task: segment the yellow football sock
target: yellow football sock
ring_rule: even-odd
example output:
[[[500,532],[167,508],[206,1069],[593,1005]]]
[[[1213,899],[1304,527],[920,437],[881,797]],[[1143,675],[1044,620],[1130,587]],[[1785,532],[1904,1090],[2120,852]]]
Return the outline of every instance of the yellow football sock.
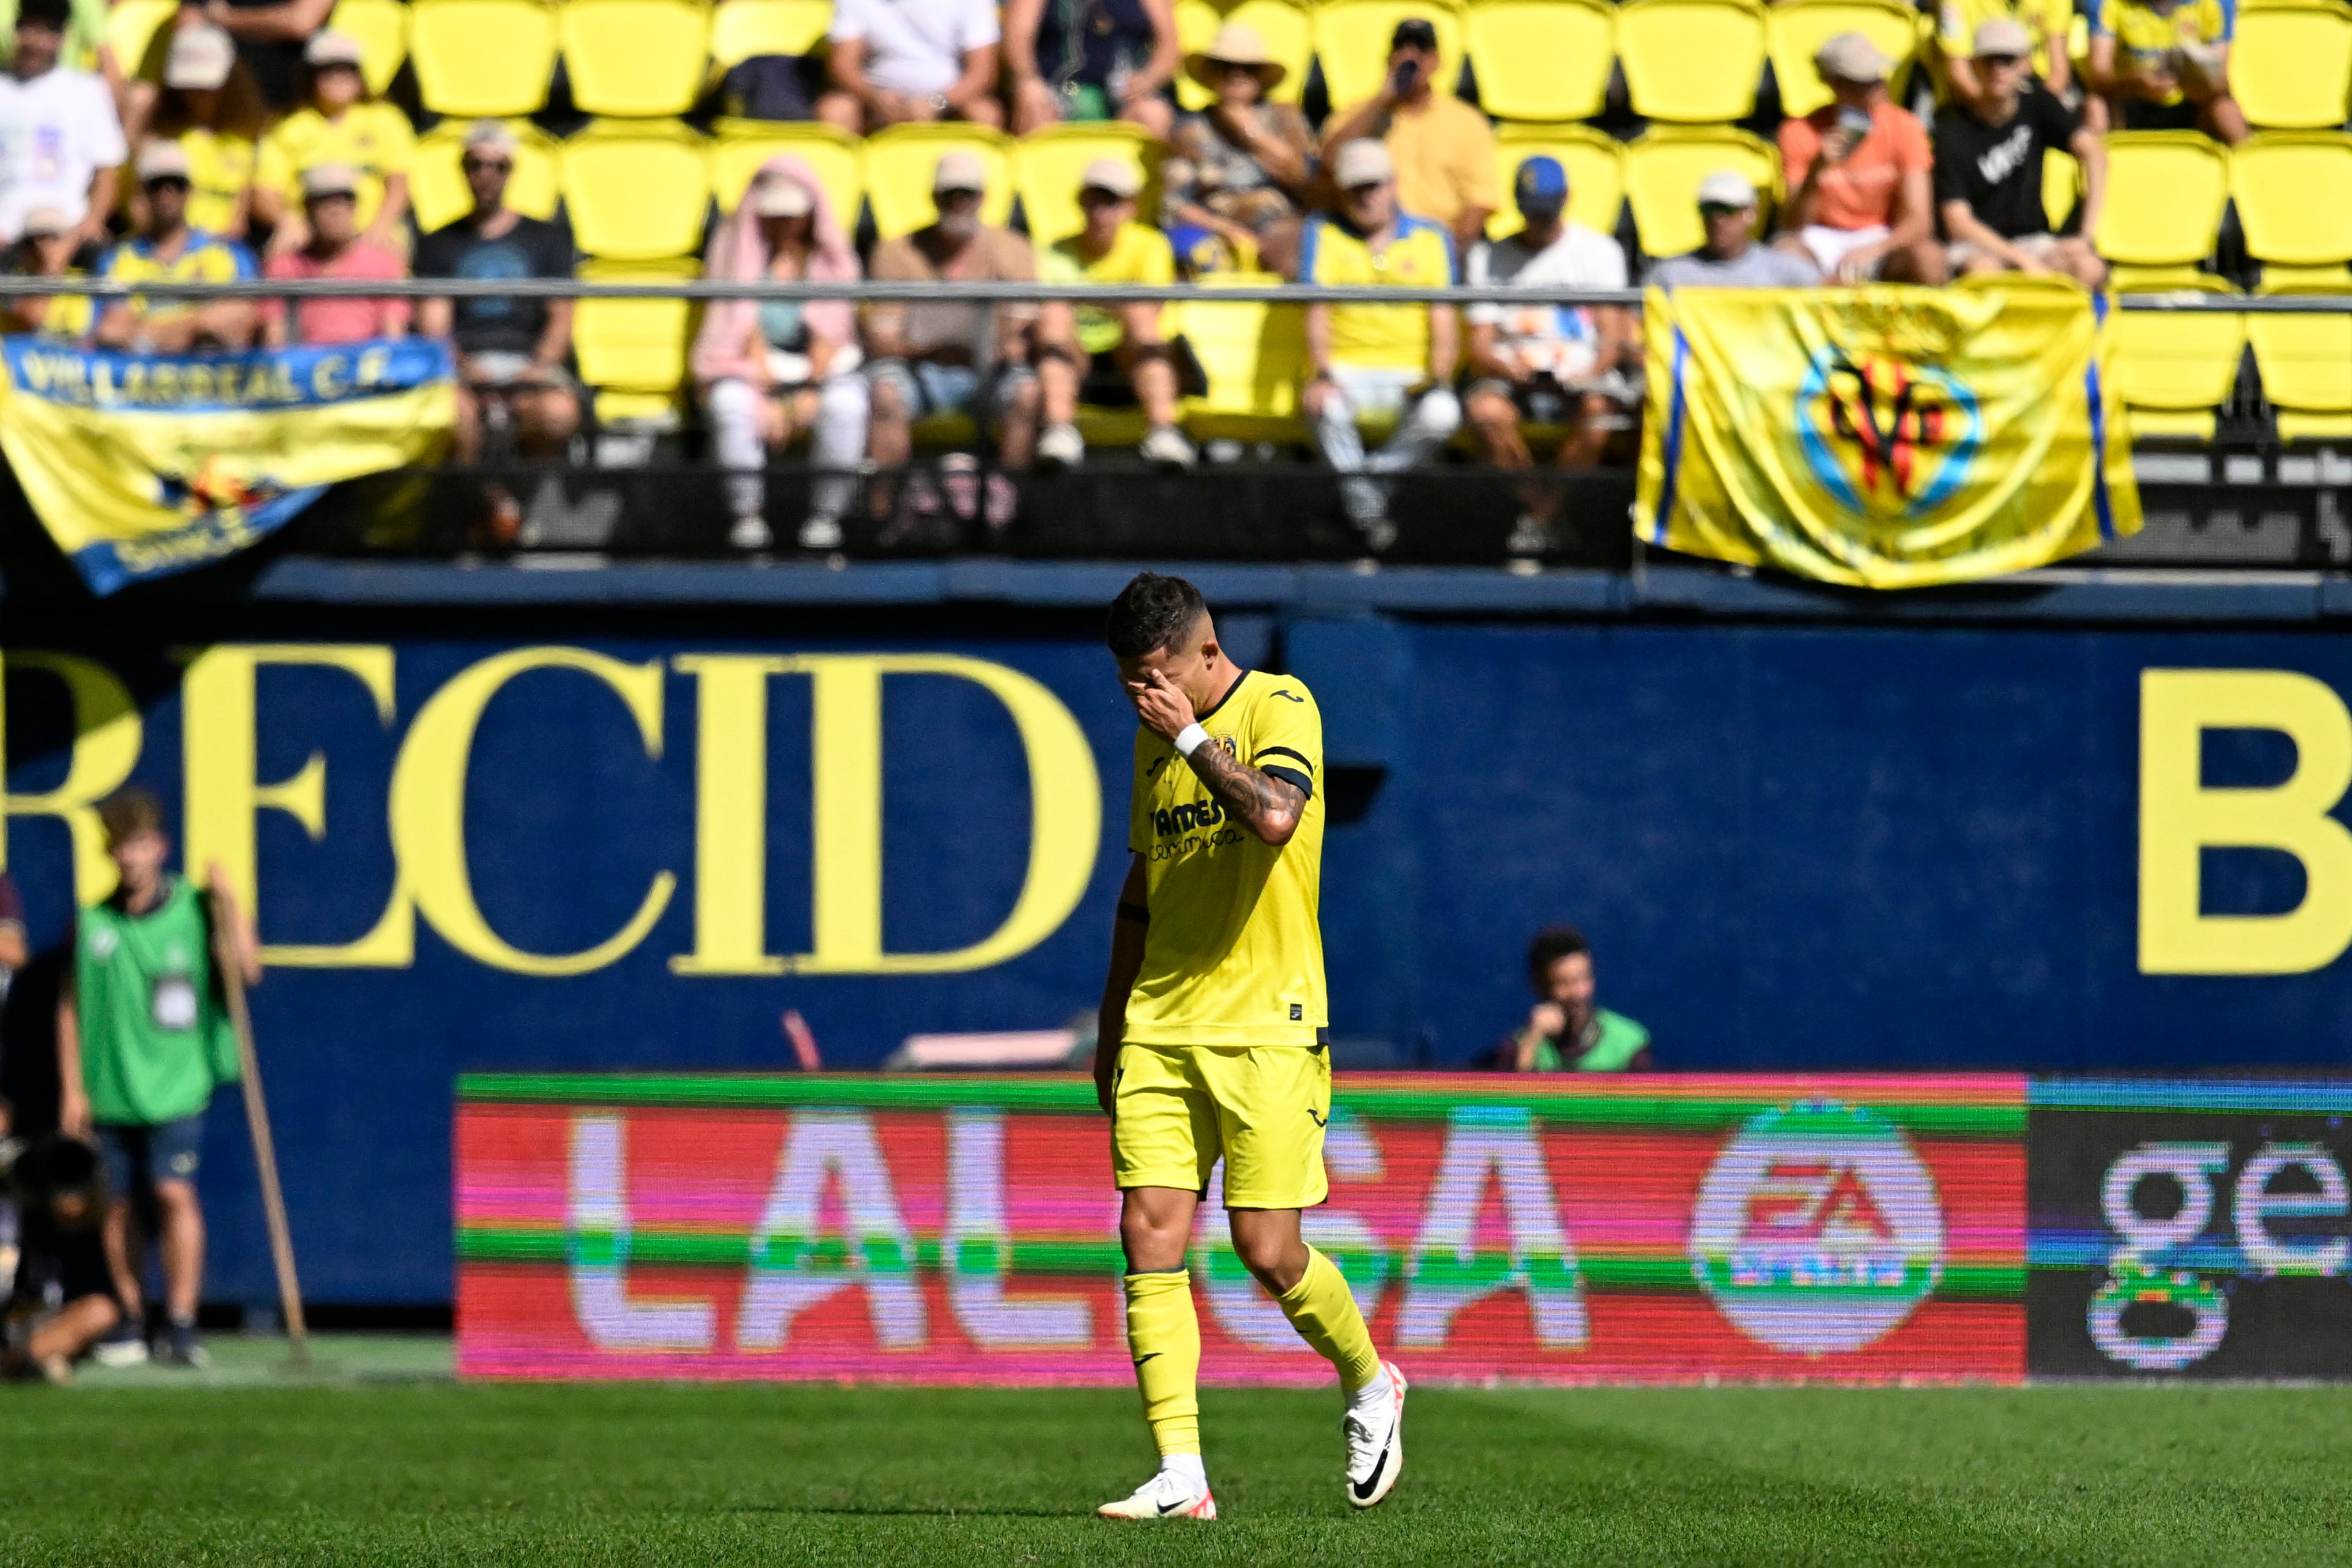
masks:
[[[1128,1336],[1146,1418],[1160,1455],[1201,1454],[1197,1381],[1202,1352],[1200,1333],[1187,1269],[1127,1274],[1124,1279],[1128,1312]]]
[[[1309,1246],[1307,1268],[1297,1285],[1276,1298],[1289,1321],[1304,1340],[1339,1370],[1343,1389],[1352,1393],[1381,1375],[1381,1359],[1342,1274],[1325,1255]]]

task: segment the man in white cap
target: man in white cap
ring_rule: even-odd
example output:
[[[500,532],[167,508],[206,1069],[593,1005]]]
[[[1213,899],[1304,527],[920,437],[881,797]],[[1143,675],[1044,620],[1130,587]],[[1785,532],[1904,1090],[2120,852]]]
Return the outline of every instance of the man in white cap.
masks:
[[[1853,284],[1877,279],[1931,284],[1943,282],[1948,274],[1942,248],[1936,241],[1931,182],[1932,155],[1927,132],[1916,117],[1889,100],[1885,80],[1892,62],[1865,35],[1851,31],[1830,37],[1816,54],[1815,66],[1833,101],[1807,117],[1786,120],[1778,133],[1788,197],[1780,247],[1807,256],[1836,281]]]
[[[1152,301],[1094,308],[1055,301],[1042,311],[1038,368],[1047,424],[1036,453],[1040,464],[1073,468],[1084,458],[1084,442],[1074,422],[1080,401],[1098,405],[1140,405],[1149,427],[1139,451],[1147,461],[1167,468],[1190,468],[1196,453],[1178,426],[1176,352],[1161,334],[1162,305]],[[1171,284],[1176,277],[1173,251],[1164,234],[1135,220],[1142,174],[1127,159],[1107,156],[1091,161],[1082,174],[1078,198],[1086,226],[1051,244],[1040,258],[1040,279],[1074,285]]]
[[[19,0],[13,58],[0,76],[0,243],[12,243],[21,235],[25,214],[41,205],[62,210],[73,224],[77,246],[102,241],[118,191],[118,173],[128,153],[111,94],[99,77],[58,64],[70,16],[67,0]]]
[[[1316,305],[1304,314],[1309,378],[1300,396],[1303,413],[1325,458],[1341,475],[1346,513],[1373,555],[1387,550],[1396,538],[1386,482],[1368,476],[1395,474],[1434,458],[1462,422],[1461,405],[1452,387],[1459,353],[1459,322],[1453,305]],[[1339,147],[1331,165],[1341,196],[1340,212],[1310,219],[1302,246],[1300,281],[1328,286],[1451,287],[1456,275],[1452,238],[1444,226],[1399,211],[1390,153],[1380,142],[1361,138]],[[1394,431],[1380,450],[1367,455],[1358,421],[1389,414],[1398,417]]]
[[[1645,282],[1671,292],[1678,287],[1716,288],[1800,288],[1818,285],[1823,280],[1808,258],[1755,242],[1760,209],[1754,184],[1737,171],[1722,170],[1706,174],[1698,186],[1696,200],[1706,240],[1700,249],[1655,263]]]
[[[1975,37],[1979,26],[1991,20],[2012,20],[2028,32],[2028,66],[2047,89],[2063,100],[2068,100],[2072,73],[2068,37],[2074,11],[2073,0],[1939,0],[1933,49],[1942,68],[1943,83],[1938,104],[1974,98],[1982,85],[1975,65]]]
[[[1033,355],[1038,319],[1034,307],[978,305],[945,300],[938,303],[876,302],[864,314],[865,371],[872,390],[868,456],[885,472],[903,468],[911,456],[910,426],[915,418],[939,413],[968,413],[983,427],[994,425],[999,470],[1026,468],[1034,455],[1041,400]],[[952,150],[940,156],[932,184],[937,217],[921,230],[879,243],[870,258],[869,276],[877,280],[966,283],[1036,280],[1035,258],[1027,239],[981,217],[988,174],[978,155]],[[992,530],[1011,522],[1018,493],[1002,470],[989,472],[981,502]]]
[[[18,241],[7,250],[6,269],[18,276],[48,278],[75,275],[75,226],[60,208],[43,205],[25,214]],[[37,333],[56,340],[79,341],[89,335],[95,312],[89,296],[19,294],[0,302],[0,331]]]
[[[828,68],[835,88],[819,98],[817,118],[858,135],[893,124],[961,120],[1000,128],[1005,120],[996,95],[1001,34],[995,0],[835,0],[829,34]]]
[[[419,333],[454,341],[459,371],[459,395],[454,442],[456,461],[469,466],[480,459],[484,401],[500,398],[511,414],[521,455],[541,460],[560,455],[580,425],[581,408],[570,368],[574,303],[568,299],[470,297],[463,300],[427,299],[418,310]],[[482,120],[468,127],[460,152],[460,167],[474,202],[471,212],[419,240],[413,261],[415,277],[454,279],[570,279],[575,275],[576,253],[570,232],[557,223],[524,216],[505,201],[520,143],[502,121]]]
[[[140,232],[111,247],[100,268],[100,276],[119,281],[230,282],[255,276],[253,258],[243,246],[192,228],[185,220],[193,186],[188,158],[174,142],[151,141],[142,147],[134,167],[147,219]],[[184,298],[135,296],[108,304],[98,323],[97,339],[103,346],[175,354],[199,349],[235,351],[250,347],[256,326],[256,302],[247,300],[189,300]]]
[[[1978,91],[1938,116],[1934,173],[1936,195],[1955,273],[2059,272],[2093,288],[2105,281],[2106,268],[2093,246],[2104,201],[2106,166],[2103,140],[2084,128],[2059,100],[2034,82],[2030,67],[2031,37],[2014,20],[1994,19],[1979,27],[1972,56]],[[2078,237],[2055,236],[2043,199],[2044,155],[2052,149],[2068,150],[2080,163],[2084,182]]]
[[[1398,200],[1416,216],[1446,224],[1463,251],[1483,236],[1487,219],[1502,202],[1494,131],[1484,113],[1456,96],[1452,81],[1441,79],[1445,65],[1433,23],[1424,16],[1408,16],[1395,22],[1388,68],[1380,90],[1363,102],[1334,114],[1325,126],[1323,146],[1328,159],[1350,142],[1362,138],[1379,138],[1391,156]]]
[[[296,248],[305,243],[303,173],[327,164],[351,169],[357,178],[357,220],[373,247],[404,254],[406,248],[402,224],[409,206],[408,169],[415,149],[413,127],[398,107],[370,97],[362,70],[362,53],[355,38],[329,30],[311,37],[303,53],[310,73],[311,102],[271,129],[260,146],[255,193],[256,214],[277,229],[269,244],[274,252]]]
[[[345,164],[320,164],[302,173],[306,242],[296,250],[273,254],[264,268],[265,277],[274,279],[323,279],[387,280],[404,279],[408,271],[401,257],[362,235],[357,216],[362,174]],[[274,348],[290,343],[324,347],[406,335],[412,314],[411,301],[404,298],[320,297],[296,300],[271,298],[263,304],[264,340]]]

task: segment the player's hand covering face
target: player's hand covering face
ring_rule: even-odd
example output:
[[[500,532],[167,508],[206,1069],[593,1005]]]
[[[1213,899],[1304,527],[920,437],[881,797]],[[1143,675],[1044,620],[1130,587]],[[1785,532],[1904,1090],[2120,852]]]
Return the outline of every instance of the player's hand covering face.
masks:
[[[1148,666],[1138,679],[1123,679],[1123,686],[1143,725],[1166,739],[1172,740],[1196,718],[1192,701],[1161,668]]]

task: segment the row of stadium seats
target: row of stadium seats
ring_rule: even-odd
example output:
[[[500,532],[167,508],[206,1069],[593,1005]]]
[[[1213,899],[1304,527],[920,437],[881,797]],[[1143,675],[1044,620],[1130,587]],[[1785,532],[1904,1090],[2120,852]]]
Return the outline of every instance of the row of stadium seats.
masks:
[[[1470,59],[1486,111],[1501,119],[1550,122],[1584,121],[1601,112],[1614,65],[1622,67],[1633,111],[1641,118],[1698,125],[1738,121],[1752,113],[1764,65],[1772,65],[1786,113],[1804,114],[1828,100],[1810,62],[1822,42],[1841,32],[1864,31],[1906,72],[1932,28],[1932,18],[1899,0],[1798,0],[1770,7],[1753,0],[1475,0],[1465,7],[1438,0],[1179,0],[1176,21],[1186,49],[1202,48],[1223,20],[1246,21],[1291,70],[1275,96],[1296,99],[1318,58],[1334,106],[1357,102],[1378,89],[1395,22],[1411,14],[1433,23],[1448,73]],[[371,85],[381,92],[408,59],[426,110],[456,118],[528,116],[542,108],[558,56],[565,61],[574,103],[590,116],[657,118],[687,114],[719,70],[756,54],[806,54],[825,36],[830,0],[338,0],[330,26],[360,40]],[[2342,0],[2247,0],[2237,15],[2230,69],[2235,94],[2252,124],[2277,129],[2330,129],[2352,120],[2352,6]],[[118,58],[136,61],[176,0],[119,0],[110,20]],[[1206,95],[1187,79],[1179,95],[1197,109]]]
[[[1033,237],[1051,240],[1082,226],[1076,197],[1080,171],[1098,156],[1128,159],[1143,174],[1150,211],[1162,146],[1138,129],[1117,123],[1055,126],[1018,140],[964,124],[897,126],[861,141],[823,124],[722,121],[709,138],[678,122],[602,120],[561,142],[523,123],[509,203],[530,216],[551,216],[561,198],[583,253],[608,261],[645,261],[688,256],[699,247],[711,200],[731,209],[762,161],[782,152],[808,162],[847,226],[866,204],[882,237],[907,233],[931,219],[930,176],[940,153],[954,147],[976,153],[992,172],[983,217],[1003,225],[1020,198]],[[2213,253],[2225,207],[2234,199],[2250,256],[2270,268],[2340,269],[2352,262],[2352,133],[2270,131],[2232,150],[2194,132],[2121,132],[2107,138],[2111,179],[2097,247],[2116,266],[2190,268]],[[1780,181],[1777,151],[1757,136],[1727,127],[1655,127],[1626,144],[1580,126],[1504,125],[1498,137],[1499,173],[1507,190],[1520,161],[1539,152],[1559,158],[1570,173],[1572,218],[1608,234],[1629,204],[1641,250],[1654,258],[1683,253],[1702,243],[1693,193],[1707,173],[1735,168],[1778,199]],[[449,122],[421,139],[411,174],[418,223],[428,231],[462,215],[469,202],[457,163],[463,127]],[[2054,228],[2074,206],[2079,176],[2069,155],[2052,153],[2044,193]],[[1506,232],[1513,218],[1497,214],[1494,232]]]

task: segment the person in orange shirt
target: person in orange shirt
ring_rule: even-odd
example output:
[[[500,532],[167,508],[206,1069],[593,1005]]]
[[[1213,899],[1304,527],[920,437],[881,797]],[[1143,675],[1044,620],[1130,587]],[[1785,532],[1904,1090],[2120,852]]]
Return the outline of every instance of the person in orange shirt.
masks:
[[[1891,62],[1864,34],[1845,32],[1827,40],[1815,58],[1816,68],[1834,100],[1809,117],[1784,121],[1778,137],[1789,195],[1776,247],[1810,260],[1837,283],[1853,284],[1874,280],[1940,284],[1949,277],[1947,260],[1936,239],[1932,182],[1933,155],[1926,131],[1915,115],[1889,101],[1885,84]]]

